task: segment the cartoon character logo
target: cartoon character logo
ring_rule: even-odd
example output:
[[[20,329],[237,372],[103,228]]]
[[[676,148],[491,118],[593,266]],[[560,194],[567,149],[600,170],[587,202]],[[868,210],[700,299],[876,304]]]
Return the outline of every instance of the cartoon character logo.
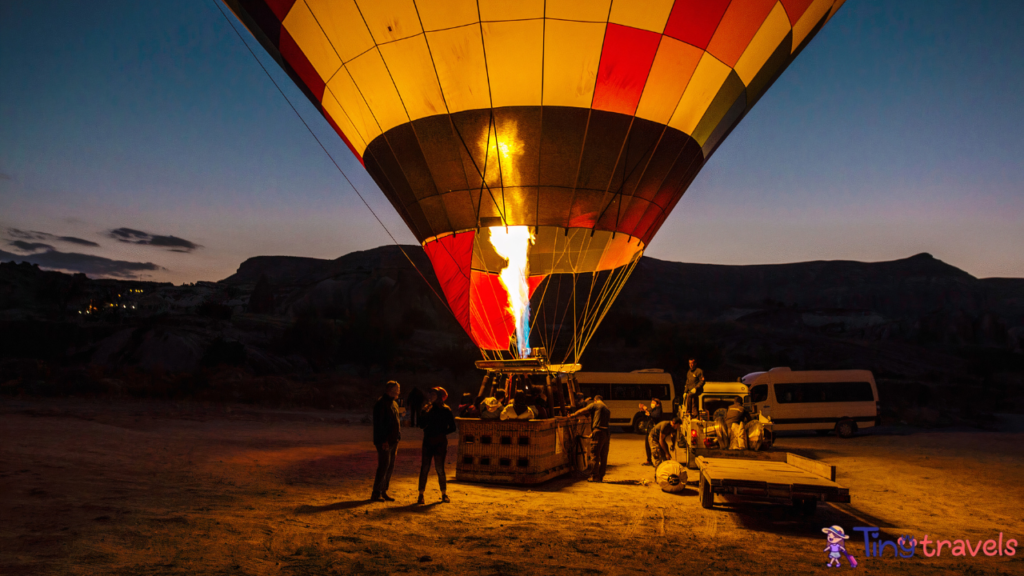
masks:
[[[821,531],[826,534],[828,544],[823,550],[828,553],[829,560],[827,564],[828,567],[840,567],[840,557],[845,556],[853,569],[857,567],[857,560],[845,549],[845,540],[849,539],[849,536],[845,534],[844,529],[837,525],[824,528]]]

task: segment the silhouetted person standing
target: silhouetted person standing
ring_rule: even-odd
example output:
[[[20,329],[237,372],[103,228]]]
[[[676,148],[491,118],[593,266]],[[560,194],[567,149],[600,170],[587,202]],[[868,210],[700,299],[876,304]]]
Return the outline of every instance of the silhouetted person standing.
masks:
[[[418,486],[419,490],[418,504],[425,504],[424,493],[431,463],[433,461],[438,477],[439,486],[442,496],[440,501],[446,503],[451,502],[446,492],[445,462],[448,445],[447,435],[456,431],[456,426],[454,416],[450,408],[444,402],[448,395],[442,387],[435,387],[429,391],[428,396],[429,403],[425,406],[419,417],[420,421],[419,426],[424,429],[422,450],[421,467]]]
[[[586,413],[592,413],[592,431],[590,447],[590,459],[593,465],[592,476],[587,482],[602,482],[606,471],[610,440],[608,428],[610,417],[610,411],[603,401],[602,395],[595,395],[591,403],[570,415],[575,416]]]
[[[414,387],[406,399],[406,408],[409,414],[409,426],[417,426],[419,414],[423,406],[425,400],[425,396],[419,389]]]
[[[398,445],[401,435],[400,428],[399,411],[396,400],[400,392],[400,384],[395,381],[389,381],[385,386],[385,391],[375,404],[373,410],[373,440],[378,456],[378,464],[371,499],[373,501],[395,501],[387,493],[394,468]]]

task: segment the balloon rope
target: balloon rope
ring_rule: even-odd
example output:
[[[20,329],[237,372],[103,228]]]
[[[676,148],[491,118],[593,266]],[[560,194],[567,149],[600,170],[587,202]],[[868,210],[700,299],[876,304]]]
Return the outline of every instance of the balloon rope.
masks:
[[[328,157],[341,175],[378,222],[433,293],[454,316],[454,313],[445,298],[440,295],[376,213],[367,201],[314,132],[283,91],[280,86],[243,38],[216,0],[211,0],[235,34],[270,80],[311,135]]]
[[[586,348],[596,331],[597,325],[598,327],[617,298],[626,281],[631,275],[640,260],[640,255],[638,255],[631,264],[623,267],[622,272],[616,282],[616,286],[607,299],[603,310],[593,325],[593,328],[583,344],[583,348]]]

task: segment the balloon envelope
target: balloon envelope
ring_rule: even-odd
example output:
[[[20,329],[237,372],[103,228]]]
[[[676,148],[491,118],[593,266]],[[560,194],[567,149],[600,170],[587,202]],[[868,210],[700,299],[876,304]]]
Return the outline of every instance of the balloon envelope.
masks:
[[[536,237],[529,249],[529,286],[534,297],[556,277],[592,274],[589,296],[602,300],[582,308],[589,317],[574,323],[572,349],[578,358],[586,339],[579,329],[594,330],[626,276],[712,152],[844,0],[521,0],[224,0],[312,101],[369,172],[426,251],[453,313],[481,350],[507,350],[516,323],[508,309],[508,292],[497,276],[505,263],[488,240],[490,227],[528,226]],[[578,320],[581,309],[573,298],[572,316]]]

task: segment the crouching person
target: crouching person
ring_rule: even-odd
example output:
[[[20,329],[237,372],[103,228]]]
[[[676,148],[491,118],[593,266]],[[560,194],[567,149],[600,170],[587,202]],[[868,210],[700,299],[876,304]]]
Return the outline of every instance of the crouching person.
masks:
[[[678,417],[668,421],[660,422],[653,427],[648,435],[646,444],[648,461],[652,463],[655,469],[663,462],[671,458],[672,453],[670,447],[674,446],[676,441],[678,431],[681,426],[681,421]]]

